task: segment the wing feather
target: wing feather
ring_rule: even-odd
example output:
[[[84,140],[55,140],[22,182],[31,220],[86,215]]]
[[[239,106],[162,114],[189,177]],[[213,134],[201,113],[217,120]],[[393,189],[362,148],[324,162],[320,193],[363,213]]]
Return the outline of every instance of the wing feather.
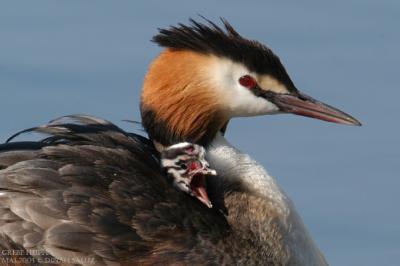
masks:
[[[199,234],[203,239],[226,231],[226,221],[218,212],[206,211],[204,207],[192,198],[176,190],[168,183],[159,166],[158,155],[150,141],[141,136],[125,132],[107,121],[86,116],[71,116],[52,121],[47,125],[27,130],[46,134],[46,138],[35,142],[30,142],[25,149],[22,142],[10,142],[0,146],[0,236],[0,246],[6,247],[10,240],[15,244],[30,250],[43,250],[45,254],[30,254],[38,260],[44,256],[49,256],[69,263],[74,260],[81,259],[82,264],[109,265],[124,261],[145,263],[147,255],[153,260],[155,251],[162,249],[164,254],[183,254],[185,249],[191,249]]]

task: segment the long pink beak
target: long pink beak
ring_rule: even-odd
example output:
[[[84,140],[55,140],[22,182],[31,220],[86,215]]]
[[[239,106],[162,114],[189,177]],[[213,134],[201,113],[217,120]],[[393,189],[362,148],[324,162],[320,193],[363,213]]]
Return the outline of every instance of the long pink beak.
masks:
[[[330,122],[349,125],[361,126],[361,123],[356,119],[350,115],[340,110],[329,105],[316,100],[309,96],[299,92],[295,94],[274,94],[272,98],[272,102],[279,107],[280,111],[287,113],[291,113],[299,115],[318,119]]]

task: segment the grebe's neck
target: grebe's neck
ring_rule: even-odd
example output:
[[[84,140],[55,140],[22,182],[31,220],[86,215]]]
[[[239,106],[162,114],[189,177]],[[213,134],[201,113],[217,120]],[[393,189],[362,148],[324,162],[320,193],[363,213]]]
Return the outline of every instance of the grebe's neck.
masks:
[[[272,260],[287,265],[327,265],[325,259],[312,240],[289,198],[285,194],[274,179],[269,175],[265,169],[248,155],[242,153],[227,142],[222,135],[218,134],[207,150],[207,159],[210,164],[217,172],[218,176],[210,182],[210,189],[218,190],[224,193],[222,201],[226,212],[226,217],[233,231],[237,233],[236,237],[250,239],[253,250],[260,250],[259,256],[267,261],[271,259],[268,254],[272,254]],[[241,254],[245,256],[249,254]]]
[[[219,132],[207,149],[207,154],[209,162],[223,180],[228,183],[232,182],[241,184],[241,187],[250,193],[262,197],[271,198],[277,205],[277,207],[282,214],[288,213],[288,206],[289,200],[274,179],[267,173],[266,169],[248,155],[243,153],[234,147],[233,147]]]

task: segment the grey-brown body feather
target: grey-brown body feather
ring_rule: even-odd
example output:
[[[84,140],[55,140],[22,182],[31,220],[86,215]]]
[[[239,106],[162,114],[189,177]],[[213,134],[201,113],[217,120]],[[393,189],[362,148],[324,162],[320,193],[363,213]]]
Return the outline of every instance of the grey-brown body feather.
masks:
[[[46,138],[38,142],[17,142],[0,145],[0,249],[5,250],[23,250],[24,257],[11,255],[1,261],[5,265],[100,265],[300,265],[293,253],[287,235],[290,230],[281,215],[275,212],[274,202],[249,192],[238,181],[215,177],[208,187],[214,209],[209,209],[192,197],[176,189],[168,182],[160,168],[159,154],[150,141],[138,135],[127,133],[103,120],[87,117],[71,117],[75,122],[56,121],[32,130],[48,134]]]
[[[160,169],[157,153],[150,142],[139,136],[126,133],[109,123],[85,117],[74,117],[80,123],[62,124],[57,122],[35,129],[50,136],[39,145],[26,145],[26,149],[15,149],[15,144],[3,144],[0,148],[0,227],[1,236],[0,243],[5,250],[10,248],[9,242],[28,250],[36,250],[45,256],[51,256],[70,262],[79,257],[93,265],[103,265],[115,262],[131,264],[163,261],[165,255],[166,261],[184,262],[192,260],[200,262],[207,262],[194,256],[188,256],[194,249],[200,237],[205,242],[216,241],[226,233],[228,229],[225,219],[219,212],[207,210],[195,200],[177,190],[167,182]],[[42,257],[33,255],[38,262],[43,261]]]

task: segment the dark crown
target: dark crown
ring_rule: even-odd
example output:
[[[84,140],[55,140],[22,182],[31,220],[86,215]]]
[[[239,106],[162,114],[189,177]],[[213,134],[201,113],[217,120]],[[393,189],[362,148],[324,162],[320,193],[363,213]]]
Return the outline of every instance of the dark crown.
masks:
[[[190,18],[190,25],[179,24],[168,29],[159,29],[159,34],[155,35],[152,40],[161,46],[169,48],[191,50],[202,53],[210,54],[214,54],[218,56],[229,58],[234,61],[243,64],[251,71],[262,74],[270,74],[285,84],[290,89],[294,86],[284,67],[277,56],[266,46],[257,41],[243,38],[225,19],[221,19],[224,29],[218,26],[209,20],[205,19],[206,24],[200,23]]]

